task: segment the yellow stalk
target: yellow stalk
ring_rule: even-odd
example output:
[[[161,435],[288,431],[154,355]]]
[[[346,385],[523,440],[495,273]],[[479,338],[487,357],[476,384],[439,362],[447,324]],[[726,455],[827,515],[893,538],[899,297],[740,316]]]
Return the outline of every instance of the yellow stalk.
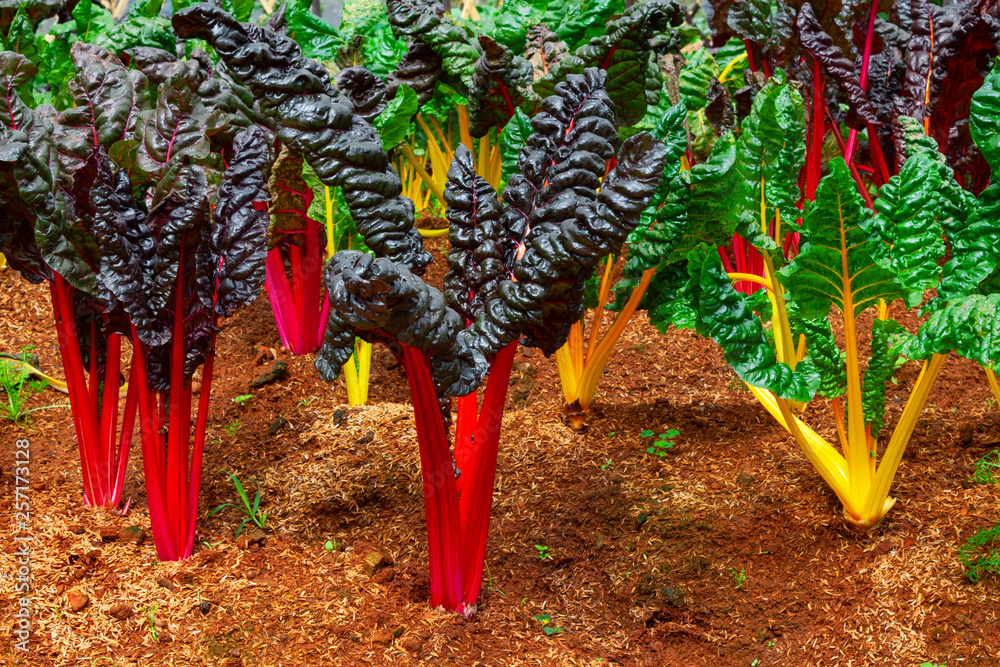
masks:
[[[483,176],[496,191],[499,187],[502,171],[502,156],[499,145],[494,145],[491,149],[489,160],[489,167],[488,176],[484,174]]]
[[[443,188],[436,183],[426,171],[420,161],[410,148],[409,146],[401,145],[399,147],[404,156],[418,175],[442,205],[444,204]]]
[[[879,299],[876,316],[880,320],[886,320],[888,317],[888,306],[884,299]]]
[[[747,59],[747,54],[745,51],[730,62],[723,70],[718,79],[720,83],[724,83],[727,79],[729,74],[734,67]]]
[[[345,382],[347,388],[348,402],[351,406],[363,405],[367,403],[371,363],[372,345],[364,340],[356,339],[355,351],[344,366]]]
[[[753,274],[735,272],[726,274],[732,281],[749,281],[761,285],[771,291],[771,281],[766,278]]]
[[[996,402],[1000,406],[1000,384],[998,384],[996,375],[993,369],[989,368],[985,368],[986,375]]]
[[[466,106],[464,105],[458,105],[459,126],[460,130],[461,141],[464,146],[471,151],[473,151],[473,145],[471,136],[469,130],[469,124]]]
[[[336,250],[334,246],[333,213],[333,201],[330,188],[324,185],[325,204],[326,214],[326,223],[325,227],[327,243],[327,261],[332,257]]]
[[[779,361],[788,364],[793,371],[796,365],[795,352],[796,348],[792,340],[791,328],[781,284],[777,279],[775,268],[772,260],[769,254],[762,251],[761,255],[765,265],[765,274],[771,281],[773,287],[769,291],[769,295],[773,294],[773,316],[772,320],[778,357]]]
[[[614,263],[612,255],[608,255],[605,269],[599,289],[599,301],[594,313],[584,364],[589,363],[597,341],[604,315],[604,309],[607,304],[610,293],[610,279],[612,270]]]
[[[588,355],[579,384],[579,404],[585,412],[592,405],[597,385],[609,357],[639,304],[656,270],[655,267],[645,271],[642,275],[639,285],[634,289],[627,303],[616,317],[609,329],[600,340],[595,349],[588,350]]]
[[[799,339],[798,346],[795,354],[795,358],[797,362],[801,362],[804,358],[806,351],[806,338],[804,334],[800,334]]]
[[[556,351],[556,360],[566,405],[579,399],[579,381],[583,371],[583,338],[581,322],[576,322],[572,326],[566,343]]]
[[[1,252],[0,255],[0,271],[4,270],[6,268],[7,264],[5,254],[4,256]]]
[[[935,380],[945,360],[945,355],[934,354],[924,365],[891,438],[882,461],[879,465],[873,482],[868,490],[858,526],[866,528],[878,522],[896,501],[888,496],[889,490],[904,452]]]
[[[853,495],[850,507],[860,509],[867,498],[871,482],[870,455],[863,411],[861,388],[861,377],[858,359],[859,351],[857,339],[857,327],[854,311],[852,283],[848,272],[846,251],[842,251],[843,301],[842,313],[844,322],[847,385],[848,435],[849,449],[846,454]],[[841,238],[843,249],[845,242],[843,232]]]

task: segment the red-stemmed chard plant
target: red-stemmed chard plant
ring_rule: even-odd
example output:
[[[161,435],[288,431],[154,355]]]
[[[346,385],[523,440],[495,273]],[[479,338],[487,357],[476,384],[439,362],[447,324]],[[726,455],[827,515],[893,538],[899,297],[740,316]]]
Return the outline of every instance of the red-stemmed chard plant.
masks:
[[[300,57],[298,47],[285,36],[237,21],[219,9],[201,3],[175,14],[174,26],[180,36],[205,39],[259,99],[266,100],[264,111],[277,122],[277,138],[311,165],[324,185],[341,188],[357,228],[374,256],[350,250],[337,252],[324,270],[331,311],[317,365],[323,378],[334,379],[353,352],[355,336],[387,345],[405,367],[413,401],[424,487],[432,604],[468,615],[475,612],[483,572],[498,447],[509,372],[519,339],[552,355],[565,341],[572,323],[580,318],[584,285],[603,256],[619,250],[658,186],[666,160],[663,145],[641,132],[620,145],[614,104],[604,90],[605,74],[595,69],[568,76],[545,101],[500,202],[495,191],[475,173],[471,152],[458,148],[446,192],[452,244],[445,294],[429,286],[419,277],[430,260],[413,225],[413,203],[399,196],[402,187],[374,128],[355,116],[349,102],[330,86],[328,75],[319,64]],[[485,393],[473,419],[473,398],[461,410],[453,454],[449,439],[450,397],[472,395],[488,374]],[[617,158],[616,167],[605,176],[607,160]]]

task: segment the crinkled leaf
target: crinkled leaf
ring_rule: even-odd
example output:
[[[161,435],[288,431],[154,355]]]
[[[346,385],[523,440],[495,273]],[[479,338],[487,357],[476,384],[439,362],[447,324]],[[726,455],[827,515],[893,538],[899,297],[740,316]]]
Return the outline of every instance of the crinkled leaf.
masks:
[[[331,308],[322,347],[316,361],[317,369],[325,380],[333,380],[354,351],[354,339],[357,335],[370,340],[393,340],[429,354],[432,374],[439,393],[445,395],[465,395],[471,393],[481,382],[488,368],[487,360],[473,348],[462,341],[459,335],[464,328],[464,321],[457,312],[447,307],[444,295],[401,266],[385,258],[376,258],[356,251],[339,251],[328,264],[325,273],[325,284],[330,295]]]
[[[895,272],[898,280],[908,293],[905,299],[910,308],[922,302],[924,291],[937,286],[943,271],[937,262],[944,256],[943,228],[939,222],[939,192],[942,186],[939,174],[932,160],[923,154],[908,159],[898,174],[892,177],[879,191],[879,196],[874,202],[876,213],[875,226],[883,242],[872,247],[873,256],[883,259]]]
[[[556,33],[552,31],[544,24],[537,24],[527,29],[526,36],[526,41],[524,53],[524,58],[532,64],[534,81],[536,81],[553,70],[560,60],[571,53],[565,42],[561,41]]]
[[[798,320],[796,324],[806,336],[808,358],[819,373],[820,381],[817,393],[827,399],[832,399],[843,395],[846,391],[847,378],[846,373],[846,356],[837,345],[828,318],[824,317],[810,320]]]
[[[871,354],[864,376],[861,390],[863,411],[865,423],[871,425],[871,434],[875,438],[884,425],[886,384],[892,377],[900,351],[891,337],[905,330],[895,320],[882,320],[876,318],[873,322],[872,331]]]
[[[826,317],[832,304],[848,317],[855,318],[866,309],[877,305],[881,299],[888,304],[897,298],[906,298],[906,292],[894,279],[894,273],[877,262],[873,256],[875,249],[867,231],[871,226],[870,215],[843,160],[839,158],[829,162],[830,173],[820,181],[815,200],[808,205],[802,220],[800,254],[781,272],[786,275],[783,281],[804,318]]]
[[[466,96],[473,86],[472,78],[479,51],[464,29],[454,24],[453,20],[436,0],[387,0],[387,8],[390,23],[396,36],[409,41],[419,41],[428,45],[442,60],[442,79]]]
[[[800,196],[798,177],[805,161],[805,125],[803,104],[799,93],[776,77],[756,96],[750,116],[742,123],[740,136],[737,145],[737,169],[743,181],[744,198],[742,204],[744,219],[748,226],[767,234],[773,221],[779,215],[784,225],[793,224],[799,213],[797,205]]]
[[[1000,365],[1000,294],[974,295],[950,302],[940,310],[934,313],[921,328],[916,337],[904,347],[903,352],[909,358],[919,359],[929,357],[932,353],[946,354],[953,350],[960,355],[985,367],[997,369]]]
[[[206,107],[197,91],[198,81],[188,69],[172,76],[160,87],[156,108],[142,112],[136,128],[136,135],[142,142],[137,155],[138,165],[155,179],[162,181],[175,173],[181,164],[204,161],[209,157],[211,150],[210,135],[219,130],[228,119],[223,111]]]
[[[606,21],[614,15],[622,13],[626,9],[623,0],[585,0],[581,2],[574,0],[550,0],[541,22],[553,29],[561,40],[574,50],[586,42],[590,37],[603,34]]]
[[[295,42],[266,28],[244,27],[219,9],[200,3],[174,15],[174,26],[179,36],[204,38],[211,44],[233,74],[261,103],[262,112],[277,123],[277,138],[308,162],[325,185],[341,188],[353,218],[368,247],[378,255],[386,255],[420,273],[430,260],[413,225],[413,203],[399,196],[402,186],[374,128],[341,103],[330,84],[328,75],[319,63],[302,58]]]
[[[484,53],[476,63],[469,98],[469,131],[472,136],[478,138],[485,136],[492,127],[503,128],[518,108],[524,108],[529,116],[533,113],[538,101],[531,88],[533,78],[532,69],[525,59],[517,57],[504,46],[483,35],[479,40]]]
[[[416,94],[409,86],[404,84],[399,89],[395,97],[386,104],[385,108],[374,120],[374,124],[382,140],[383,149],[387,151],[393,149],[408,135],[411,121],[419,106]]]
[[[423,42],[414,42],[409,48],[397,68],[390,73],[387,78],[387,96],[394,96],[401,85],[406,84],[416,93],[418,102],[425,105],[434,95],[435,86],[441,74],[441,58]]]
[[[229,317],[237,310],[255,300],[264,282],[269,221],[267,212],[268,196],[267,188],[270,165],[270,150],[266,133],[257,126],[237,134],[233,160],[224,173],[213,215],[213,223],[210,242],[202,245],[208,265],[201,267],[200,276],[210,278],[210,282],[203,283],[203,301],[214,304],[217,317]]]
[[[444,291],[448,305],[470,320],[474,319],[494,295],[501,280],[509,278],[510,274],[503,262],[502,252],[505,230],[501,222],[502,208],[492,187],[481,177],[476,174],[474,155],[465,147],[461,145],[456,148],[455,157],[450,167],[444,193],[447,206],[446,214],[449,224],[449,238],[451,246],[447,258],[449,270],[444,279]]]
[[[819,62],[823,72],[838,83],[847,96],[850,107],[848,122],[858,128],[865,122],[876,123],[877,119],[873,108],[860,84],[859,76],[855,70],[853,62],[846,57],[817,19],[810,4],[806,2],[801,9],[796,19],[796,26],[803,49]]]
[[[805,402],[810,401],[820,385],[820,375],[809,361],[800,362],[794,372],[788,365],[778,362],[759,320],[748,306],[746,297],[734,289],[714,248],[703,246],[689,254],[689,270],[699,278],[698,313],[707,328],[707,333],[723,350],[727,362],[742,380],[753,386],[768,389],[780,397]]]
[[[517,165],[520,152],[533,130],[530,119],[521,109],[516,109],[514,114],[500,133],[499,139],[502,163],[501,172],[501,188],[517,170]]]

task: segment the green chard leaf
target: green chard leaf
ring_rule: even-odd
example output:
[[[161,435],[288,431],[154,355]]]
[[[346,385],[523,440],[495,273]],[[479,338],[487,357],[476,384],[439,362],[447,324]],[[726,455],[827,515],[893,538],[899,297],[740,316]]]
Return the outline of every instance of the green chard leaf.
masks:
[[[969,127],[975,144],[989,165],[994,176],[1000,173],[1000,60],[997,60],[979,88],[972,96],[969,120]]]
[[[399,89],[395,97],[387,103],[385,108],[374,120],[375,127],[379,132],[383,145],[383,149],[388,151],[396,147],[409,133],[410,123],[418,108],[417,96],[409,86],[404,84]]]
[[[873,245],[873,255],[891,267],[908,293],[905,299],[908,307],[917,306],[922,300],[925,289],[937,287],[942,271],[937,262],[944,254],[943,228],[937,220],[939,193],[942,186],[938,172],[931,159],[922,154],[910,158],[896,175],[880,189],[878,198],[874,203],[876,212],[875,229],[884,243]]]
[[[884,425],[886,384],[892,377],[900,351],[898,345],[894,344],[893,336],[905,332],[902,326],[893,320],[881,320],[876,318],[873,322],[872,331],[871,356],[863,379],[861,391],[864,419],[866,423],[871,425],[871,434],[875,438]]]
[[[698,316],[703,325],[698,329],[711,336],[723,350],[727,362],[742,380],[753,386],[770,390],[780,397],[803,402],[810,402],[820,385],[820,374],[809,360],[800,362],[794,372],[787,364],[779,363],[759,319],[748,305],[747,297],[734,289],[724,269],[716,248],[702,245],[689,255],[689,270],[699,278]]]
[[[534,131],[529,117],[520,109],[516,109],[514,114],[500,133],[499,138],[502,163],[500,191],[502,192],[503,188],[510,176],[518,171],[518,160],[520,153],[528,138]]]
[[[744,197],[742,204],[745,225],[766,236],[771,223],[778,214],[785,225],[792,224],[799,215],[797,204],[799,198],[798,175],[805,161],[805,123],[802,99],[796,90],[776,75],[755,98],[751,113],[741,126],[741,134],[737,144],[737,170],[742,178]]]
[[[1000,369],[1000,294],[976,295],[952,301],[933,314],[920,329],[916,337],[904,346],[903,354],[912,359],[924,359],[935,353],[946,354],[953,350],[960,355],[985,367]]]
[[[838,347],[828,317],[798,320],[795,324],[806,335],[808,357],[819,373],[820,381],[817,393],[825,398],[830,399],[843,395],[846,391],[847,378],[846,374],[845,355]]]
[[[782,272],[786,276],[783,281],[803,316],[808,318],[825,317],[831,305],[835,306],[847,317],[854,319],[865,309],[876,306],[882,298],[887,304],[897,298],[905,298],[907,293],[895,280],[894,272],[876,262],[874,242],[867,231],[872,225],[869,212],[857,191],[857,187],[842,159],[838,158],[829,163],[830,173],[820,181],[815,200],[809,204],[802,220],[800,253]]]

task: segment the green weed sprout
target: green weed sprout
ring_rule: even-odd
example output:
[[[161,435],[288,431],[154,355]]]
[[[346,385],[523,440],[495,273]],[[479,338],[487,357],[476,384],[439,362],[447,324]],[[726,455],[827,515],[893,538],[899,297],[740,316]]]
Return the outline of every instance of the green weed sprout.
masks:
[[[262,492],[260,485],[254,480],[250,480],[257,485],[256,495],[252,503],[250,501],[241,482],[234,473],[223,470],[218,471],[229,475],[242,502],[242,507],[238,508],[245,516],[234,536],[239,537],[246,524],[251,521],[260,529],[264,529],[268,514],[260,510],[260,504]],[[236,506],[231,503],[225,503],[210,511],[208,516],[212,516],[226,508]]]

